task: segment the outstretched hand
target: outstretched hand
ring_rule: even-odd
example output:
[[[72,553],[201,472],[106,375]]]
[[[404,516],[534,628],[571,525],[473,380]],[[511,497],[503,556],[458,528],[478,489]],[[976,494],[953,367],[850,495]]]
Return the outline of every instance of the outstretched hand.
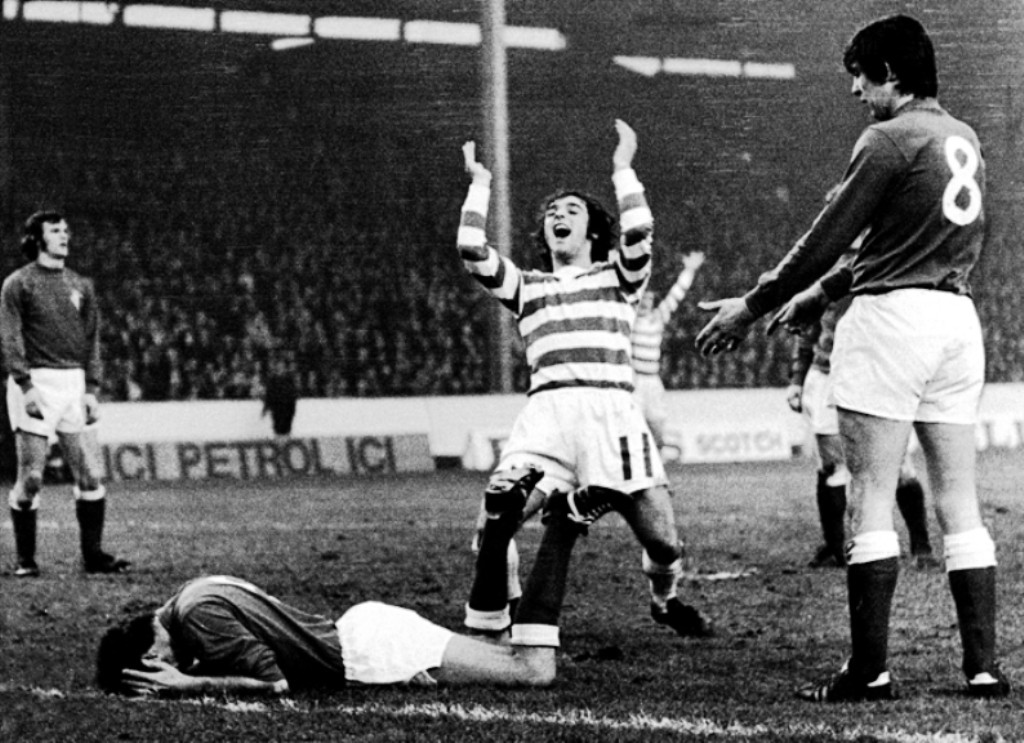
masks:
[[[462,149],[464,160],[464,166],[467,173],[472,177],[474,181],[481,180],[491,181],[491,172],[482,164],[476,159],[476,145],[474,141],[470,140],[463,144]]]
[[[767,325],[766,331],[770,336],[780,325],[784,327],[792,334],[798,334],[806,330],[818,321],[830,302],[828,297],[821,288],[820,283],[816,283],[792,297],[772,318]]]
[[[713,311],[717,313],[697,336],[696,345],[701,355],[707,357],[726,351],[733,351],[744,337],[749,327],[756,319],[749,310],[743,297],[733,297],[724,299],[700,302],[698,308],[705,311]]]
[[[613,154],[613,165],[616,170],[630,168],[638,146],[636,133],[628,124],[620,119],[615,119],[615,126],[618,136],[618,143]]]

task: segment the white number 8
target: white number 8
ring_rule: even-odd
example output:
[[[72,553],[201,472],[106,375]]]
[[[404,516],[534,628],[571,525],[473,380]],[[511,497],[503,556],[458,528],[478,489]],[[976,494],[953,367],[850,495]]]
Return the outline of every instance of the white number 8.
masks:
[[[979,166],[979,157],[968,141],[961,136],[955,135],[945,139],[945,154],[952,176],[943,193],[942,205],[943,213],[950,221],[959,226],[965,226],[976,220],[981,213],[982,205],[982,196],[980,187],[974,178]],[[966,189],[967,205],[962,207],[956,203],[957,196]]]

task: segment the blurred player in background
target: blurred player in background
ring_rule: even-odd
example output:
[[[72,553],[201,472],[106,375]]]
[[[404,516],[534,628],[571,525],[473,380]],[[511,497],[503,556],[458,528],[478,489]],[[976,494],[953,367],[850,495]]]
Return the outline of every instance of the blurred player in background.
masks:
[[[824,541],[807,566],[814,568],[845,567],[847,487],[849,475],[844,458],[837,411],[831,394],[830,377],[830,360],[837,322],[849,307],[851,298],[848,296],[828,305],[819,321],[796,335],[791,363],[787,402],[791,409],[804,415],[814,436],[817,465],[816,500]],[[909,448],[901,465],[896,494],[896,504],[906,524],[910,542],[910,553],[915,565],[922,569],[936,567],[940,564],[934,556],[928,533],[924,490],[917,476]],[[839,261],[848,261],[860,246],[859,237]]]
[[[93,283],[65,266],[71,236],[66,221],[57,211],[41,211],[26,220],[21,248],[30,262],[7,277],[0,289],[0,339],[7,376],[7,404],[16,440],[18,463],[17,480],[8,495],[17,554],[16,577],[32,577],[40,575],[36,560],[37,512],[51,437],[56,436],[72,472],[84,570],[89,573],[117,573],[127,570],[129,562],[102,551],[102,535],[105,521],[106,491],[100,480],[101,458],[94,432],[89,434],[83,447],[83,429],[96,423],[99,413],[97,395],[100,385],[99,317]]]
[[[700,252],[691,252],[682,257],[683,269],[665,297],[655,306],[654,296],[647,290],[641,298],[637,317],[632,334],[632,363],[635,374],[635,395],[659,450],[665,445],[665,426],[667,418],[665,403],[665,391],[661,376],[661,357],[663,337],[667,324],[690,288],[696,273],[704,261],[704,254]]]
[[[621,513],[643,547],[642,565],[650,584],[652,617],[682,635],[701,636],[711,633],[709,622],[693,607],[678,600],[677,583],[682,571],[681,549],[663,465],[649,429],[632,396],[631,335],[638,303],[650,276],[652,216],[632,163],[637,147],[636,135],[625,122],[615,121],[619,140],[613,155],[613,181],[620,208],[621,240],[615,248],[613,219],[595,199],[579,191],[560,191],[544,201],[535,240],[552,272],[524,271],[486,244],[485,226],[490,194],[491,173],[477,161],[473,142],[464,145],[464,164],[472,180],[462,211],[457,243],[466,270],[517,317],[532,375],[526,406],[518,416],[488,488],[488,497],[517,486],[525,467],[538,467],[546,473],[530,500],[534,503],[568,493],[571,511],[585,522],[611,508]],[[474,604],[472,597],[467,607],[466,626],[480,631],[501,631],[510,617]]]
[[[377,602],[363,602],[352,607],[336,620],[291,607],[245,580],[228,576],[209,576],[190,581],[156,611],[145,612],[107,631],[100,644],[97,660],[97,684],[106,691],[133,694],[207,694],[212,692],[282,694],[293,690],[338,688],[348,683],[366,684],[548,686],[555,679],[560,616],[570,558],[577,536],[586,529],[571,519],[565,497],[550,506],[547,525],[517,618],[507,642],[498,643],[453,633],[406,609]],[[490,516],[484,529],[472,591],[475,601],[505,605],[506,546],[516,531],[527,496],[543,473],[530,469],[517,485],[488,500]]]
[[[702,304],[717,313],[696,338],[702,354],[709,355],[733,349],[756,319],[789,301],[770,323],[792,329],[820,316],[827,303],[852,293],[853,303],[838,324],[832,356],[832,381],[846,461],[851,475],[849,494],[854,508],[854,535],[846,550],[852,649],[848,662],[826,682],[803,688],[798,694],[809,701],[830,702],[893,698],[895,691],[888,667],[889,617],[899,569],[899,544],[893,521],[895,490],[911,431],[916,431],[924,455],[944,542],[945,566],[958,617],[967,694],[978,697],[1005,697],[1011,688],[996,659],[996,547],[981,516],[975,481],[977,412],[984,380],[985,350],[968,278],[978,260],[984,237],[985,165],[976,132],[940,107],[934,49],[926,30],[913,18],[899,14],[872,23],[858,31],[844,52],[844,65],[853,78],[852,93],[867,106],[875,122],[860,135],[839,191],[800,241],[747,295]],[[850,263],[829,273],[842,252],[867,228],[865,239]]]

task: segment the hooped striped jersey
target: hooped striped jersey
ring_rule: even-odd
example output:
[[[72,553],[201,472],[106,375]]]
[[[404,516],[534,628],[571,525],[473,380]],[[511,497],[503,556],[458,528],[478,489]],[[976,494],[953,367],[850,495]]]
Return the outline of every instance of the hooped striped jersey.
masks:
[[[639,375],[660,375],[660,365],[662,350],[662,344],[665,328],[684,297],[688,288],[689,273],[683,272],[663,299],[649,312],[638,314],[632,334],[632,353],[634,370]]]
[[[466,270],[517,317],[531,374],[529,394],[566,387],[589,387],[633,391],[631,340],[637,305],[650,276],[653,219],[642,186],[632,169],[621,169],[612,174],[620,215],[620,243],[605,262],[596,263],[588,269],[566,266],[553,273],[522,270],[486,243],[485,224],[491,189],[478,183],[471,184],[462,211],[457,245]]]

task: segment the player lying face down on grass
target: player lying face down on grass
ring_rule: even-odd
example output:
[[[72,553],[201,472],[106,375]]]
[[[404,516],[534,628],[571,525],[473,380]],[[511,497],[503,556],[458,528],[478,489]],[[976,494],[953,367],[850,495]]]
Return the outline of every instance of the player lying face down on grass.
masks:
[[[107,631],[99,644],[96,683],[106,691],[132,695],[236,693],[284,694],[291,690],[339,688],[349,683],[368,684],[548,686],[556,676],[555,653],[559,643],[559,621],[571,553],[578,535],[587,529],[573,518],[566,497],[551,499],[545,507],[545,531],[511,630],[498,642],[453,633],[406,609],[371,601],[352,606],[336,620],[290,606],[243,579],[229,576],[206,576],[189,581],[156,611],[145,612]],[[528,496],[544,473],[525,468],[514,487],[490,494],[471,595],[478,604],[506,614],[506,554]]]

